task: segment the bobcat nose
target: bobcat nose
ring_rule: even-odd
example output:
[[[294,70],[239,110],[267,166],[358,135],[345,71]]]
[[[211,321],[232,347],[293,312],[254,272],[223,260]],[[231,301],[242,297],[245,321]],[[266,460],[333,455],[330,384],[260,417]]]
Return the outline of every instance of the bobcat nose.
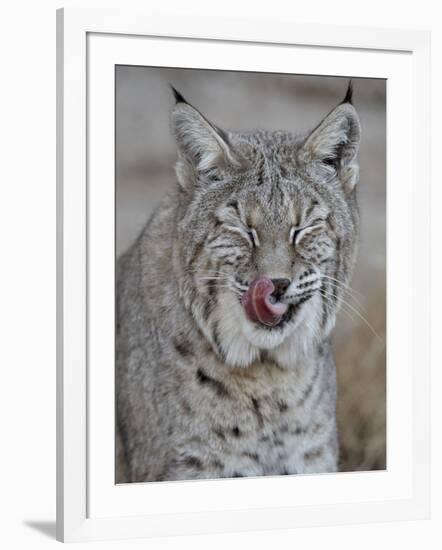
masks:
[[[276,278],[271,280],[274,286],[274,290],[271,295],[278,302],[292,282],[287,278]]]

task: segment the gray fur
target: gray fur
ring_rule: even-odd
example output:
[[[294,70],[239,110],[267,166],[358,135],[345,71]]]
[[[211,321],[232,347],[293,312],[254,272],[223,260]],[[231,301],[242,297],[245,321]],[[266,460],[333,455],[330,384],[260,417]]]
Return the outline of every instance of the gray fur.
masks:
[[[337,467],[336,384],[330,340],[344,285],[348,284],[356,257],[358,222],[355,184],[358,176],[356,160],[360,135],[359,118],[349,100],[337,106],[307,137],[285,132],[224,133],[212,124],[177,92],[171,127],[177,141],[179,156],[176,169],[178,182],[176,190],[162,201],[131,248],[118,261],[116,381],[118,426],[127,472],[116,477],[121,481],[146,481],[269,475],[335,471]],[[292,281],[283,298],[291,306],[281,324],[271,329],[247,320],[240,299],[248,285],[258,274]],[[122,459],[117,466],[122,472]]]

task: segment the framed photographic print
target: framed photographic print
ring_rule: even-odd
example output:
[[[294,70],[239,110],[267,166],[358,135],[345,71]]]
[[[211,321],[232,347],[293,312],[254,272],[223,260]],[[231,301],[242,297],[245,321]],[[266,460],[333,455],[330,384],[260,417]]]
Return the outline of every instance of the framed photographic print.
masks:
[[[58,443],[57,531],[59,540],[72,541],[278,528],[428,517],[429,510],[429,342],[429,195],[428,80],[429,38],[426,33],[298,25],[292,22],[250,20],[163,18],[140,13],[67,9],[58,11]]]

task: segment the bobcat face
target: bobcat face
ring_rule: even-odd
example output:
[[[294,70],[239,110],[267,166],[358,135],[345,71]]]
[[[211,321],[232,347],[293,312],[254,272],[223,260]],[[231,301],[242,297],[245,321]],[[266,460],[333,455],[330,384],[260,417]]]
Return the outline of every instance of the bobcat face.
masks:
[[[223,272],[227,284],[238,299],[236,307],[238,319],[244,320],[244,328],[251,339],[266,347],[284,338],[300,319],[307,304],[320,289],[320,267],[325,271],[327,262],[333,257],[335,248],[333,231],[327,218],[329,212],[313,199],[305,200],[291,180],[282,180],[279,185],[269,186],[270,193],[260,193],[259,187],[249,185],[246,191],[237,193],[214,212],[216,227],[212,242],[207,243],[207,251],[215,271]],[[268,281],[268,289],[263,293],[254,281]],[[275,333],[269,338],[269,332]],[[222,280],[206,278],[213,281]]]
[[[181,296],[216,353],[226,362],[234,366],[247,366],[261,357],[264,350],[278,355],[282,350],[305,349],[311,343],[328,335],[334,324],[343,288],[350,278],[355,256],[358,218],[355,195],[357,168],[355,160],[359,142],[359,124],[356,112],[349,102],[341,104],[306,138],[284,132],[243,134],[226,134],[213,125],[176,93],[177,102],[172,117],[174,131],[179,147],[178,175],[180,211],[174,255]]]

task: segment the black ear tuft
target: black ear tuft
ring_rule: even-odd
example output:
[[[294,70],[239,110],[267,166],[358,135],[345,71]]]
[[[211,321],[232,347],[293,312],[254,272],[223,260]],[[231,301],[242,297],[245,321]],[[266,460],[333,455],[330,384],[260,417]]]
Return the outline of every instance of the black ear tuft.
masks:
[[[177,104],[180,103],[187,103],[187,102],[180,92],[173,86],[170,84],[169,84],[171,88],[174,95],[175,100]]]
[[[342,104],[348,103],[352,105],[354,103],[352,102],[353,96],[353,85],[351,80],[349,80],[348,86],[345,97],[341,103]]]

